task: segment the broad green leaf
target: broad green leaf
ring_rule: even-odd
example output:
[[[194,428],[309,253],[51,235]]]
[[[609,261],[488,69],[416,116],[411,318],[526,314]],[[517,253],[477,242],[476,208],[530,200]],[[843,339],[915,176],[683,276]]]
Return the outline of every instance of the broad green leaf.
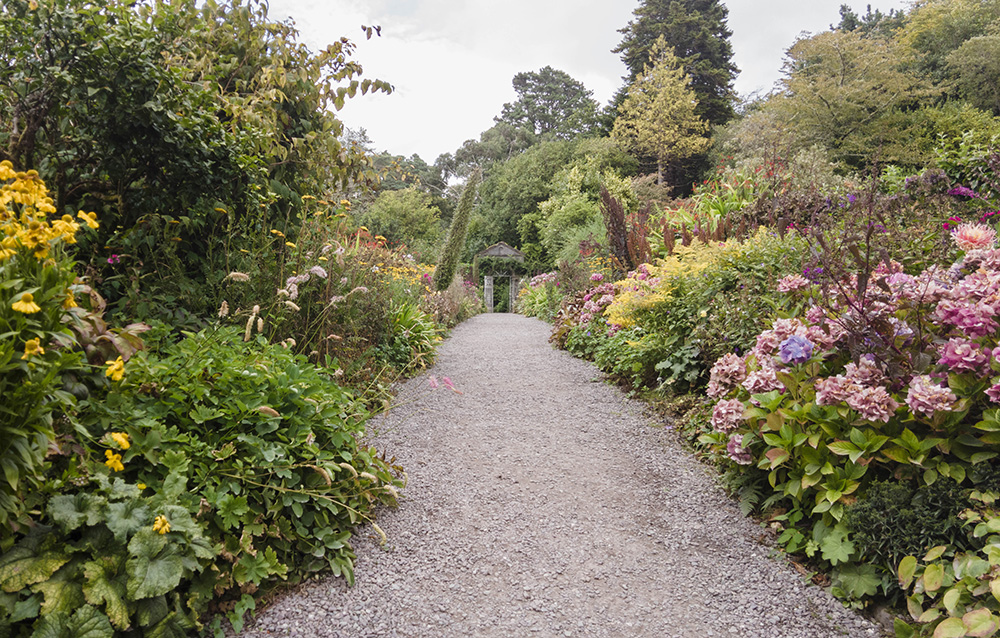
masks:
[[[927,566],[922,577],[923,579],[925,591],[932,593],[940,589],[943,581],[944,571],[941,565],[936,563]]]
[[[858,452],[859,448],[851,442],[845,441],[835,441],[827,445],[830,451],[840,456],[846,456],[854,452]]]
[[[980,638],[991,636],[995,633],[1000,625],[997,618],[991,613],[989,609],[981,608],[966,613],[962,618],[968,636]]]
[[[72,531],[84,524],[91,525],[96,525],[104,520],[104,507],[106,500],[102,497],[84,493],[72,495],[57,495],[50,500],[47,509],[48,513],[52,520],[65,531]]]
[[[933,634],[933,638],[961,638],[966,636],[966,630],[961,618],[948,618],[941,622],[935,629]]]
[[[888,458],[899,463],[906,464],[910,462],[910,453],[902,447],[891,447],[882,450],[881,453]]]
[[[947,549],[947,545],[940,545],[934,547],[930,549],[924,557],[923,562],[927,563],[935,560],[942,556]]]
[[[67,565],[45,580],[31,586],[32,591],[39,592],[43,594],[43,602],[41,606],[41,612],[42,616],[55,612],[64,612],[69,613],[83,605],[85,600],[82,590],[80,569],[77,561]]]
[[[956,607],[961,597],[962,592],[960,587],[951,587],[944,595],[942,599],[944,605],[949,614],[953,615]]]
[[[146,638],[188,638],[196,627],[195,623],[185,615],[175,609],[145,633]]]
[[[876,594],[881,583],[881,579],[874,566],[861,564],[863,565],[850,565],[837,572],[836,577],[839,581],[843,590],[852,598],[859,599],[872,596]]]
[[[898,568],[898,578],[900,586],[905,590],[909,588],[916,570],[917,562],[916,558],[913,556],[905,556],[900,562]]]
[[[123,562],[122,557],[102,557],[95,561],[86,563],[83,568],[85,579],[83,586],[83,593],[88,603],[96,606],[105,605],[105,611],[111,622],[118,630],[125,630],[129,628],[130,622],[126,601],[126,588],[123,575],[119,574]]]
[[[41,597],[37,593],[16,603],[8,619],[12,623],[17,623],[24,620],[38,617],[40,611]]]
[[[114,533],[116,540],[122,543],[126,542],[130,536],[141,529],[150,525],[153,518],[148,507],[140,501],[132,500],[110,503],[107,508],[108,516],[106,523],[107,527]]]
[[[990,581],[990,589],[992,594],[997,601],[1000,601],[1000,578],[997,578]]]
[[[819,544],[823,558],[829,561],[834,565],[847,562],[854,551],[854,546],[853,542],[846,539],[846,534],[834,533],[829,533]]]
[[[38,554],[24,546],[20,545],[0,556],[0,588],[7,592],[12,593],[47,579],[71,559],[69,555],[56,551],[44,551]]]
[[[917,634],[916,630],[907,623],[899,618],[893,619],[895,638],[915,638]]]
[[[69,633],[72,638],[113,638],[114,632],[107,617],[93,606],[84,605],[73,614],[68,624]]]
[[[151,526],[138,531],[128,545],[130,557],[125,568],[128,574],[127,591],[130,598],[135,599],[148,598],[166,593],[177,587],[183,575],[183,561],[172,543],[168,543],[166,537],[153,531]]]
[[[224,529],[230,529],[239,526],[241,516],[246,514],[249,510],[246,496],[235,497],[230,494],[224,494],[217,502],[217,514],[221,516]]]
[[[143,599],[136,602],[136,620],[141,627],[146,627],[157,624],[164,619],[170,610],[165,597],[161,595],[151,598]]]

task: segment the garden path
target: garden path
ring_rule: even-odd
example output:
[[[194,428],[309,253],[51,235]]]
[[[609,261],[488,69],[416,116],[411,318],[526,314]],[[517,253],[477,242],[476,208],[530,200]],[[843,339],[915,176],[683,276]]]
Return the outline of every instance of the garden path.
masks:
[[[381,512],[379,522],[389,539],[383,548],[370,527],[361,528],[354,542],[358,555],[354,588],[335,577],[309,583],[282,596],[243,631],[246,636],[371,637],[635,637],[678,638],[717,636],[808,638],[879,636],[876,626],[844,608],[821,588],[807,584],[788,562],[760,540],[762,533],[715,485],[709,473],[636,403],[602,380],[596,368],[548,345],[549,325],[514,314],[480,315],[457,327],[441,347],[436,367],[400,388],[401,406],[379,421],[376,445],[393,453],[408,471],[409,483],[399,508]],[[428,389],[428,374],[449,378],[462,393]]]

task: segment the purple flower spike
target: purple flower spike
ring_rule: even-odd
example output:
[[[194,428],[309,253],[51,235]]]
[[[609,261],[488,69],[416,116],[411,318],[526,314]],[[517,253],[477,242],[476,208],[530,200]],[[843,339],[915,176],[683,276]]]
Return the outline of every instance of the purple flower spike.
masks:
[[[782,362],[786,364],[799,364],[808,361],[812,355],[814,347],[813,343],[808,339],[802,336],[796,335],[792,335],[781,343],[779,347],[779,356]]]

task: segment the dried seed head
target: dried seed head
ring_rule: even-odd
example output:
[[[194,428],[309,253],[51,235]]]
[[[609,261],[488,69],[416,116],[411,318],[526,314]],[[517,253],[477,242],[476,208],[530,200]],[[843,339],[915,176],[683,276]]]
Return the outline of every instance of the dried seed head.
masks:
[[[373,522],[372,527],[376,532],[379,536],[381,540],[381,544],[384,545],[388,542],[387,536],[383,530],[379,526]]]
[[[349,471],[355,477],[359,476],[357,470],[351,465],[345,462],[338,463],[340,467]]]
[[[377,477],[367,472],[361,472],[357,475],[361,478],[364,478],[374,482],[378,481]]]
[[[223,280],[232,280],[238,282],[246,282],[250,281],[250,277],[248,274],[236,271],[232,271]]]
[[[218,312],[218,317],[221,319],[227,317],[229,314],[229,307],[227,301],[224,300],[222,303]]]
[[[249,341],[252,333],[252,329],[253,325],[254,317],[252,314],[248,319],[245,330],[244,337],[245,342]]]
[[[266,415],[270,417],[281,417],[280,413],[274,409],[268,406],[259,406],[256,411],[262,414]]]
[[[260,333],[264,330],[263,329],[264,323],[262,318],[258,317],[257,320],[257,332]]]
[[[284,303],[285,306],[296,312],[300,311],[300,307],[292,301],[286,300]]]

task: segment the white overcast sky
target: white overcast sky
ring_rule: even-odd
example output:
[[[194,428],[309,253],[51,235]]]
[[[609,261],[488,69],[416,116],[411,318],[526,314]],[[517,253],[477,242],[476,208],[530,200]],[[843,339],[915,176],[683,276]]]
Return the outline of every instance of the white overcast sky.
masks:
[[[417,153],[430,164],[442,153],[455,151],[465,139],[475,138],[492,125],[503,104],[517,98],[510,83],[516,72],[535,71],[547,65],[564,71],[585,85],[601,105],[606,104],[622,82],[626,70],[618,55],[611,53],[623,37],[617,32],[630,20],[639,0],[270,0],[271,19],[293,18],[304,42],[316,51],[345,35],[358,45],[355,57],[365,68],[364,77],[383,79],[396,86],[393,95],[361,96],[349,101],[339,115],[351,129],[365,128],[376,149],[407,156]],[[766,91],[779,79],[784,53],[802,32],[819,33],[839,21],[839,6],[846,1],[861,15],[869,3],[865,0],[728,0],[729,26],[733,33],[734,61],[741,71],[734,87],[743,96],[759,89]],[[905,9],[910,3],[905,0],[873,0],[872,10]],[[366,41],[360,25],[382,26],[382,36]]]

